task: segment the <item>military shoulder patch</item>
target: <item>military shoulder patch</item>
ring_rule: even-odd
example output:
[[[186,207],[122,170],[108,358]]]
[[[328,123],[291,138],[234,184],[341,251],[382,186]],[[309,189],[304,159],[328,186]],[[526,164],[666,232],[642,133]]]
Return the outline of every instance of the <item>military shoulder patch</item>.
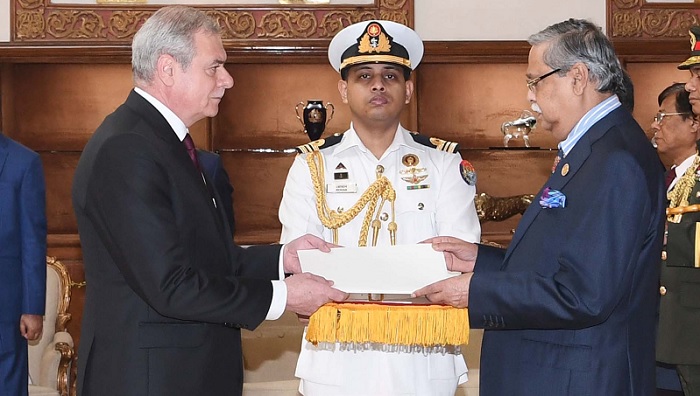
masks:
[[[468,185],[472,186],[476,186],[477,177],[475,169],[470,162],[466,160],[462,160],[460,164],[460,173],[463,179]]]
[[[414,141],[425,146],[437,149],[437,150],[446,152],[450,153],[454,153],[458,152],[459,148],[458,143],[446,141],[435,137],[428,138],[427,136],[418,134],[418,133],[411,132],[411,135]]]
[[[296,147],[297,153],[301,154],[305,154],[322,149],[327,148],[339,143],[342,139],[343,134],[339,133],[340,134],[335,134],[327,138],[323,139],[319,139]]]

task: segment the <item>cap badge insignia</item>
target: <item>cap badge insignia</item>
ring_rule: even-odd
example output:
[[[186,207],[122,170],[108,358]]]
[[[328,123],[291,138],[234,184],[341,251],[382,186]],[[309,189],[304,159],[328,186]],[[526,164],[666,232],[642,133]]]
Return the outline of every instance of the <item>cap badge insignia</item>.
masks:
[[[382,29],[380,25],[376,23],[372,23],[367,28],[367,33],[360,38],[358,49],[358,53],[389,53],[391,50],[391,44],[389,39]]]

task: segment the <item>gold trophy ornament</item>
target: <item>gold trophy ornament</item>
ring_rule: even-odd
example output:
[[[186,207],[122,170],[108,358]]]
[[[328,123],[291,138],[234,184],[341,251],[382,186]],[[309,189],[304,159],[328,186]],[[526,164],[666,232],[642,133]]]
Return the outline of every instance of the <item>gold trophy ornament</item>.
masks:
[[[309,137],[312,142],[319,139],[324,131],[326,126],[332,119],[334,112],[334,108],[333,104],[329,102],[324,106],[322,100],[309,100],[305,103],[300,101],[295,107],[296,114],[304,129],[304,131]],[[327,116],[327,111],[330,107],[330,115]]]

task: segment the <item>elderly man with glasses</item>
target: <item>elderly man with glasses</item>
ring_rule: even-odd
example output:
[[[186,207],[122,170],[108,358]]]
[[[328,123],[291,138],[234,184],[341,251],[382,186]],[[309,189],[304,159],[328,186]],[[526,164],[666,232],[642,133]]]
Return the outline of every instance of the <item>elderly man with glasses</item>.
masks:
[[[448,267],[464,274],[426,286],[413,294],[427,296],[431,301],[469,308],[470,326],[485,329],[481,355],[480,396],[521,395],[621,395],[648,396],[654,394],[656,306],[658,302],[659,253],[662,245],[664,210],[663,167],[641,127],[621,104],[616,94],[623,91],[624,74],[611,43],[599,28],[588,21],[571,19],[551,26],[529,38],[531,47],[527,69],[529,102],[538,115],[538,124],[553,133],[562,155],[531,206],[525,211],[507,250],[459,241],[455,238],[439,237],[431,239],[434,249],[446,252]]]
[[[700,125],[693,114],[688,94],[683,83],[675,83],[664,89],[658,97],[659,110],[651,125],[659,156],[671,166],[666,175],[666,185],[668,197],[675,197],[674,206],[681,202],[680,190],[689,186],[689,182],[693,184],[697,165],[693,166],[698,157],[696,143],[700,136]],[[664,316],[682,309],[678,299],[671,298],[677,288],[671,287],[674,292],[668,299],[667,285],[679,283],[677,264],[682,262],[693,252],[694,224],[699,218],[696,214],[685,214],[679,223],[667,223],[667,237],[662,255],[662,281],[660,289],[661,299],[664,309]],[[676,359],[669,357],[668,352],[676,350],[677,337],[668,333],[678,331],[672,322],[662,324],[663,332],[658,335],[657,348],[665,352],[656,357],[672,364],[660,362],[657,368],[657,396],[683,395],[680,382],[675,366]],[[694,204],[700,202],[698,198],[686,191],[684,197]],[[678,183],[684,177],[684,183]],[[673,190],[678,184],[679,190]]]

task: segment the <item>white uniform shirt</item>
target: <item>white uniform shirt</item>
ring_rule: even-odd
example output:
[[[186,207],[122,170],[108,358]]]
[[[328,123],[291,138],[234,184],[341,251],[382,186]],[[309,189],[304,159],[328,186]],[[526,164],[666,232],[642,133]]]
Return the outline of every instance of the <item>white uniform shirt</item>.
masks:
[[[391,182],[396,192],[397,244],[414,244],[434,236],[453,236],[471,242],[479,242],[480,228],[474,204],[475,186],[467,185],[460,173],[461,155],[441,151],[415,142],[408,131],[399,126],[394,141],[379,160],[363,145],[352,127],[343,134],[341,142],[323,149],[326,197],[330,209],[345,211],[352,207],[371,183],[375,182],[377,165],[383,166],[383,173]],[[402,394],[429,395],[453,394],[457,383],[465,382],[467,369],[462,356],[453,354],[368,351],[357,352],[320,350],[303,340],[296,374],[302,381],[300,388],[305,394],[388,395]],[[287,177],[279,213],[282,229],[281,242],[285,243],[308,233],[332,242],[332,231],[322,225],[317,212],[315,194],[305,154],[296,157]],[[365,209],[360,214],[338,231],[338,244],[345,246],[357,246]],[[391,206],[387,201],[382,209],[381,224],[377,245],[390,245],[387,226],[391,219]],[[413,167],[405,165],[402,160],[408,155],[415,155],[419,160]],[[371,247],[371,228],[367,240]],[[347,189],[352,192],[332,192]]]
[[[376,180],[376,169],[380,164],[384,169],[383,174],[390,180],[396,192],[396,202],[397,244],[413,244],[434,236],[452,236],[472,242],[479,242],[480,227],[474,205],[475,187],[467,184],[460,175],[461,155],[441,151],[415,142],[408,132],[400,126],[395,139],[379,160],[362,143],[354,130],[350,129],[344,134],[340,143],[321,150],[324,158],[325,176],[324,188],[332,191],[335,185],[346,185],[356,192],[327,192],[326,196],[329,208],[347,210],[353,206],[371,183]],[[328,241],[332,241],[332,232],[321,224],[316,208],[316,200],[305,155],[298,155],[290,169],[285,185],[279,215],[282,226],[281,242],[286,243],[307,233],[316,235]],[[364,209],[356,218],[338,230],[340,246],[357,246],[362,223],[365,213]],[[410,168],[402,163],[402,159],[409,154],[417,156],[419,162],[414,168],[425,170],[416,173],[417,177],[427,175],[425,179],[415,184],[401,179],[411,177]],[[378,239],[377,245],[389,245],[387,226],[391,218],[391,206],[387,201],[380,212],[385,213]],[[347,173],[347,178],[335,179],[335,174]]]

